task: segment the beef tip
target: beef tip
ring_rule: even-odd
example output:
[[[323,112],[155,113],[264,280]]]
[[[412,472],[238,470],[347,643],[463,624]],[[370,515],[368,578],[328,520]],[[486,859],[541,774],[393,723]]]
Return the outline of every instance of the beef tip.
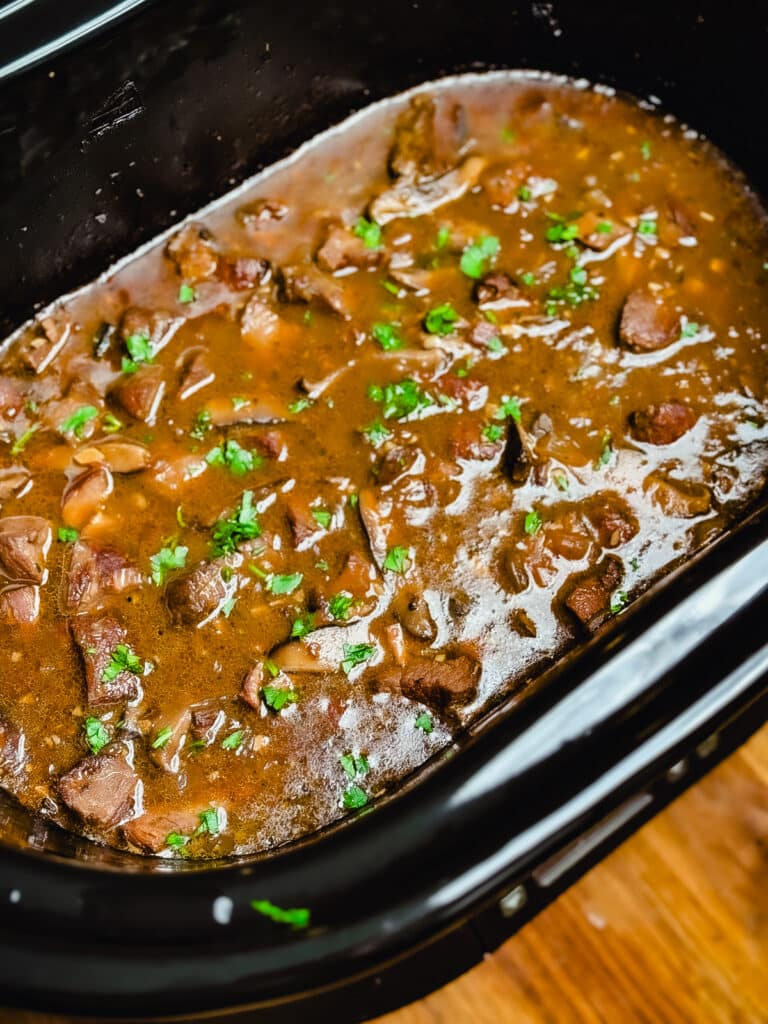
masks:
[[[395,126],[395,140],[388,159],[388,167],[392,177],[417,181],[435,177],[454,166],[468,135],[466,113],[461,105],[444,101],[436,102],[431,96],[416,96],[399,116]]]
[[[167,584],[166,596],[172,619],[178,625],[203,625],[215,615],[223,603],[234,594],[237,582],[233,579],[226,581],[221,573],[228,566],[222,558],[209,562],[202,562],[190,572],[176,577]]]
[[[37,374],[42,374],[59,354],[69,338],[71,333],[71,324],[66,321],[61,321],[49,316],[44,319],[36,325],[22,343],[19,350],[19,354],[22,362]]]
[[[238,209],[237,214],[237,219],[243,226],[252,231],[257,231],[263,228],[272,226],[284,219],[288,212],[288,206],[276,200],[260,198]]]
[[[370,216],[379,224],[383,225],[396,218],[426,216],[446,204],[458,200],[475,185],[487,161],[480,156],[469,156],[455,168],[435,178],[415,184],[408,180],[401,180],[377,196],[369,206]]]
[[[612,594],[622,582],[624,573],[621,561],[613,556],[607,556],[586,572],[578,574],[565,584],[562,598],[565,605],[581,623],[591,630],[596,629],[609,615]]]
[[[424,704],[441,713],[466,704],[472,700],[476,693],[481,667],[475,659],[463,654],[442,661],[425,657],[411,660],[405,666],[386,669],[378,673],[376,680],[381,689],[399,692],[410,699]]]
[[[638,533],[639,527],[637,520],[625,502],[617,495],[597,495],[587,508],[587,517],[596,532],[600,545],[605,548],[614,548],[626,543]]]
[[[184,810],[168,812],[146,812],[139,817],[133,819],[123,826],[122,833],[126,842],[146,853],[158,854],[167,846],[166,841],[169,835],[174,834],[191,837],[200,823],[198,815],[193,812]]]
[[[260,665],[249,670],[244,679],[241,688],[240,695],[243,701],[256,711],[261,711],[261,694],[263,679],[263,667]]]
[[[267,342],[288,343],[296,334],[296,326],[291,324],[278,314],[267,302],[263,297],[257,294],[251,297],[241,313],[240,330],[242,339],[250,345],[257,346]]]
[[[708,513],[712,504],[712,494],[705,484],[677,480],[659,473],[653,473],[648,476],[643,484],[644,492],[651,502],[666,515],[679,518],[693,518]]]
[[[617,222],[609,216],[603,216],[593,211],[589,211],[579,218],[576,223],[578,228],[578,238],[586,246],[595,251],[604,251],[621,238],[629,238],[632,234],[631,230],[626,226]]]
[[[191,708],[191,718],[190,731],[192,736],[195,740],[209,745],[216,740],[217,735],[224,725],[227,719],[226,714],[218,701],[207,701]]]
[[[679,402],[669,402],[658,405],[652,405],[643,410],[634,412],[630,417],[631,435],[638,441],[655,445],[669,445],[678,440],[694,426],[698,418],[697,414],[686,404]]]
[[[129,820],[134,814],[139,802],[141,782],[121,751],[104,752],[87,757],[59,779],[58,788],[64,803],[88,826],[111,829]]]
[[[90,610],[102,603],[105,595],[119,595],[138,588],[143,582],[144,578],[139,570],[122,554],[113,548],[96,542],[81,539],[74,544],[65,585],[65,605],[70,612]]]
[[[470,331],[468,340],[474,345],[481,348],[487,348],[493,339],[498,339],[499,335],[499,330],[498,326],[485,319],[476,322],[472,327]]]
[[[24,734],[21,729],[12,723],[4,714],[0,713],[0,785],[4,788],[13,788],[14,779],[20,775],[26,765],[25,740]]]
[[[261,284],[267,283],[271,275],[271,265],[266,259],[242,257],[231,261],[222,261],[219,270],[219,277],[227,286],[234,290],[240,290],[249,289]]]
[[[4,582],[40,584],[46,580],[45,564],[52,538],[51,527],[47,520],[37,516],[13,516],[0,518],[0,586]]]
[[[423,473],[425,462],[424,453],[416,444],[391,447],[383,456],[378,464],[376,476],[380,486],[386,486],[392,484],[405,475]]]
[[[398,594],[393,604],[393,610],[400,623],[413,637],[426,643],[432,643],[437,635],[437,627],[432,617],[428,603],[423,595],[413,590],[406,590]]]
[[[623,306],[619,327],[620,340],[626,347],[635,352],[650,352],[665,347],[678,339],[680,332],[680,316],[668,303],[658,299],[647,289],[637,289],[629,294]]]
[[[286,497],[286,517],[291,533],[293,543],[295,550],[304,550],[312,544],[324,532],[312,515],[312,510],[307,500],[299,494],[291,492]]]
[[[154,309],[150,310],[137,307],[129,307],[124,313],[121,320],[120,329],[121,336],[125,340],[134,335],[139,335],[149,340],[153,351],[155,355],[165,347],[173,337],[176,331],[184,322],[184,317],[174,317],[169,311]]]
[[[106,466],[96,463],[69,481],[64,490],[61,499],[61,515],[64,525],[80,530],[87,524],[104,505],[114,489],[113,478]]]
[[[166,245],[166,254],[174,263],[182,279],[191,284],[199,283],[213,277],[218,269],[219,259],[211,234],[202,224],[188,223]]]
[[[0,376],[0,418],[10,420],[14,418],[23,407],[25,398],[18,381],[11,377]]]
[[[198,350],[193,353],[184,366],[182,373],[178,397],[183,401],[189,398],[214,381],[215,375],[209,364],[207,353],[203,350]]]
[[[122,671],[112,679],[104,679],[105,671],[112,661],[112,656],[118,646],[126,644],[127,631],[117,620],[108,616],[95,617],[79,616],[69,624],[75,642],[80,649],[85,671],[88,704],[92,706],[135,700],[139,693],[140,677],[127,669]]]
[[[529,304],[524,298],[521,291],[509,275],[502,271],[497,271],[488,275],[481,281],[477,283],[474,289],[474,297],[480,306],[496,309]]]
[[[380,248],[373,248],[366,246],[362,238],[355,236],[350,229],[342,225],[334,224],[329,227],[322,243],[316,254],[316,261],[323,271],[333,272],[350,267],[362,269],[379,266],[384,256],[384,251]]]
[[[38,620],[40,608],[40,592],[37,586],[28,585],[20,587],[8,588],[0,593],[0,620],[16,625],[33,624]]]
[[[283,268],[281,272],[281,284],[285,299],[290,302],[312,303],[345,319],[349,319],[350,315],[344,290],[337,280],[325,274],[316,267],[307,265],[297,265]]]
[[[163,715],[158,717],[155,728],[148,738],[150,758],[162,770],[172,774],[177,774],[180,766],[180,755],[184,745],[191,721],[191,713],[189,707],[185,707],[170,715]],[[167,729],[171,730],[169,735]],[[159,737],[160,742],[156,743]]]
[[[506,163],[492,165],[483,176],[481,181],[483,191],[494,207],[504,210],[511,208],[516,209],[519,201],[519,189],[525,183],[529,173],[529,167],[523,163],[519,163],[511,165]]]
[[[134,373],[123,377],[112,390],[111,395],[133,418],[151,424],[155,421],[165,390],[164,371],[161,365],[146,365],[141,367]]]
[[[501,441],[497,442],[488,440],[483,436],[481,424],[462,420],[450,431],[450,445],[451,457],[455,459],[486,461],[492,460],[497,458],[501,449]]]

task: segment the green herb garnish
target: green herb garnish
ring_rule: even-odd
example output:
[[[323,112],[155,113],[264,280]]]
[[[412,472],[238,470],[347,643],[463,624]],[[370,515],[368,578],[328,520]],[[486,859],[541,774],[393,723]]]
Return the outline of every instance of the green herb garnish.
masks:
[[[257,912],[277,923],[286,924],[296,930],[308,928],[312,917],[308,908],[295,908],[283,909],[267,900],[252,900],[250,906]]]
[[[376,448],[377,447],[392,436],[392,432],[378,420],[366,426],[362,431],[363,436]]]
[[[384,351],[391,351],[400,349],[404,347],[404,343],[398,334],[394,325],[381,322],[373,323],[372,330],[372,335]]]
[[[237,730],[224,738],[221,743],[222,749],[229,750],[237,750],[242,744],[244,736],[244,730]]]
[[[524,522],[524,530],[527,535],[535,535],[542,528],[542,520],[539,514],[535,509],[526,514]]]
[[[299,696],[297,692],[288,688],[274,687],[268,685],[262,688],[262,695],[265,703],[269,708],[277,713],[282,711],[287,706],[298,702]]]
[[[369,763],[365,755],[349,753],[340,756],[339,760],[341,765],[349,779],[353,780],[359,776],[363,776],[369,772]]]
[[[58,531],[58,540],[62,543],[75,543],[79,537],[79,531],[74,528],[63,526],[59,526]]]
[[[151,744],[151,748],[154,750],[162,749],[167,745],[173,734],[173,728],[170,726],[166,726],[159,730]]]
[[[498,408],[494,415],[494,419],[499,420],[504,420],[510,417],[517,423],[520,423],[522,416],[520,403],[517,397],[511,397],[504,395]]]
[[[322,528],[326,530],[330,527],[332,520],[332,514],[329,510],[321,508],[310,509],[312,516],[317,524]]]
[[[263,465],[263,459],[259,454],[241,447],[236,440],[227,440],[224,444],[211,449],[205,457],[208,465],[226,467],[234,476],[241,476]]]
[[[431,715],[426,712],[421,713],[415,721],[415,727],[428,734],[432,732],[434,728],[434,724]]]
[[[99,410],[93,406],[87,405],[81,407],[59,425],[59,431],[63,434],[72,434],[78,439],[82,439],[84,429],[87,424],[97,418],[99,414]]]
[[[303,574],[299,572],[291,574],[276,574],[270,577],[267,582],[267,589],[274,595],[289,595],[295,591],[301,584],[303,580]]]
[[[404,574],[409,566],[410,558],[410,553],[408,548],[400,546],[395,546],[389,550],[384,561],[384,568],[395,573]]]
[[[354,600],[352,596],[346,592],[340,592],[332,597],[329,603],[329,612],[334,619],[341,621],[345,621],[349,616],[350,610]]]
[[[344,793],[343,800],[344,807],[349,810],[361,808],[368,803],[368,795],[358,786],[354,785],[349,787]]]
[[[316,613],[312,612],[298,617],[293,622],[290,636],[293,638],[302,638],[313,632],[315,628]]]
[[[144,668],[141,661],[127,644],[118,644],[111,654],[109,662],[103,670],[101,678],[103,682],[109,683],[114,681],[122,672],[126,671],[139,676],[143,674]]]
[[[130,358],[123,357],[121,369],[123,373],[132,374],[136,372],[140,365],[151,363],[154,358],[154,350],[148,336],[140,333],[136,333],[128,337],[125,342]]]
[[[498,253],[500,246],[500,240],[494,236],[485,236],[469,245],[462,254],[460,262],[460,269],[467,276],[473,279],[479,279],[484,275],[490,262]]]
[[[85,737],[88,745],[93,754],[97,754],[109,743],[111,738],[109,732],[101,720],[95,717],[87,717],[84,723]]]
[[[219,809],[211,807],[199,813],[199,824],[194,834],[198,836],[205,834],[215,836],[219,834],[221,830],[221,822]]]
[[[382,239],[381,227],[375,222],[360,216],[357,221],[354,228],[354,234],[358,237],[362,239],[364,244],[367,248],[376,249],[380,247]]]
[[[401,381],[387,384],[382,387],[377,385],[371,385],[368,390],[368,397],[374,401],[383,403],[382,414],[385,419],[394,418],[401,419],[434,405],[434,400],[427,392],[423,391],[417,382],[411,379],[406,379]]]
[[[152,570],[151,575],[153,582],[158,586],[162,586],[172,571],[185,568],[188,548],[184,546],[176,546],[175,548],[165,547],[149,558]]]
[[[426,315],[424,323],[428,333],[440,336],[445,336],[451,333],[454,329],[453,325],[459,320],[459,315],[450,303],[446,302],[429,310]]]
[[[208,410],[201,410],[196,416],[190,431],[190,436],[196,440],[203,441],[212,428],[211,415]]]
[[[355,666],[365,663],[373,658],[377,650],[376,645],[367,643],[349,644],[343,644],[343,659],[341,665],[343,671],[348,674]]]
[[[242,496],[240,505],[229,518],[220,520],[214,525],[212,537],[212,553],[214,557],[234,553],[243,542],[260,536],[261,529],[256,508],[253,503],[253,491],[245,491]]]
[[[186,283],[182,283],[179,290],[178,297],[178,302],[182,304],[187,304],[193,302],[196,298],[196,292],[193,286]]]
[[[11,447],[10,452],[13,456],[19,455],[25,448],[32,437],[40,428],[39,422],[32,425],[18,437]]]

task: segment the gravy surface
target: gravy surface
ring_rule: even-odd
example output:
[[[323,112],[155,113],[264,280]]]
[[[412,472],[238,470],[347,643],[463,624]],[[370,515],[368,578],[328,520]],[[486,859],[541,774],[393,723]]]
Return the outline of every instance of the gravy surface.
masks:
[[[649,582],[726,529],[757,495],[765,480],[768,241],[765,214],[738,175],[709,144],[643,104],[569,82],[508,73],[447,80],[364,111],[25,326],[0,351],[0,784],[24,804],[69,829],[148,855],[208,857],[259,851],[296,839],[364,806],[418,767],[501,695],[524,688],[542,668],[621,611]]]

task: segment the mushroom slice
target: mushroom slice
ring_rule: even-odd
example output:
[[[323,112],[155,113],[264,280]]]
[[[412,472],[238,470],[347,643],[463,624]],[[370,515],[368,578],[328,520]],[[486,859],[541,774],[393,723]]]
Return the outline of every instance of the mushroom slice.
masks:
[[[125,474],[138,472],[147,468],[151,460],[151,454],[149,448],[141,442],[124,439],[115,438],[90,445],[77,451],[73,457],[73,461],[80,466],[92,465],[102,462],[114,473]]]
[[[345,626],[328,626],[316,631],[306,638],[290,640],[276,648],[270,655],[270,660],[282,671],[289,675],[338,671],[346,656],[345,650],[348,646],[367,642],[370,638],[366,622],[361,621]]]
[[[108,468],[104,465],[93,465],[69,481],[62,494],[61,505],[62,522],[67,526],[81,530],[104,505],[114,489],[113,478]]]

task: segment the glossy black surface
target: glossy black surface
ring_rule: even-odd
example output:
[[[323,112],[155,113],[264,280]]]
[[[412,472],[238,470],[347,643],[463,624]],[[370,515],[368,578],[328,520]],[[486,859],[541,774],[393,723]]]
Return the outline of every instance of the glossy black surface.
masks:
[[[744,734],[764,721],[768,658],[763,627],[768,606],[768,520],[762,514],[642,600],[582,652],[564,661],[512,717],[500,709],[418,785],[322,839],[247,865],[169,866],[117,854],[32,823],[9,807],[3,831],[20,843],[0,856],[0,1003],[137,1019],[278,1000],[343,982],[351,994],[312,1004],[334,1008],[334,1020],[355,1019],[393,1005],[369,982],[349,982],[409,952],[413,982],[399,990],[408,999],[473,963],[482,944],[466,923],[520,878],[625,800],[740,709]],[[0,206],[0,312],[7,326],[20,321],[36,305],[83,281],[157,231],[358,106],[441,73],[485,66],[525,66],[577,73],[646,95],[652,93],[723,147],[762,189],[768,185],[766,141],[753,122],[768,15],[693,4],[487,4],[479,15],[470,5],[444,2],[420,5],[392,0],[386,4],[289,5],[189,3],[151,5],[73,51],[0,85],[0,180],[12,200]],[[296,934],[253,914],[251,899],[312,908],[313,929]],[[413,948],[453,931],[437,960]],[[257,1018],[291,1019],[289,1010],[275,1008]]]

